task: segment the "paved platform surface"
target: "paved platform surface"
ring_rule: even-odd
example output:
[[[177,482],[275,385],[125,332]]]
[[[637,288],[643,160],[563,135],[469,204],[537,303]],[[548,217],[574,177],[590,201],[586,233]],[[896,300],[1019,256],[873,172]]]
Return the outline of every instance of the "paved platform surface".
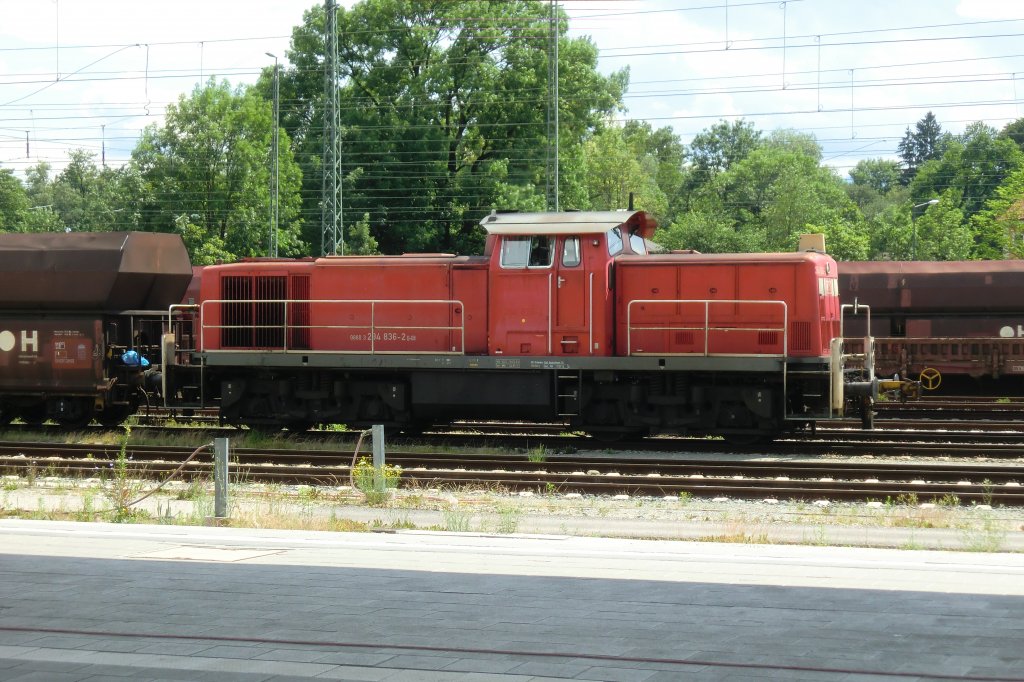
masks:
[[[1024,555],[576,538],[557,536],[490,536],[436,533],[353,534],[71,523],[0,520],[0,681],[227,680],[250,682],[321,679],[340,680],[525,681],[559,679],[634,681],[703,680],[1024,680]]]

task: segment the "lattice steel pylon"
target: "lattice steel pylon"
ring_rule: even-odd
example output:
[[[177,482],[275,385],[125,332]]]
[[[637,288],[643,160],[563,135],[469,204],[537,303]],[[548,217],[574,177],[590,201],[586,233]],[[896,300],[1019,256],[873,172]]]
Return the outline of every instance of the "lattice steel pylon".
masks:
[[[325,0],[325,91],[324,124],[323,178],[321,206],[322,210],[322,238],[321,255],[344,255],[344,235],[342,187],[340,124],[340,115],[338,103],[338,50],[336,16],[337,8],[335,0]]]
[[[559,211],[559,117],[558,106],[559,100],[558,89],[559,73],[558,62],[559,6],[558,0],[550,0],[549,5],[547,56],[548,54],[548,73],[546,113],[546,135],[547,141],[545,178],[548,210]]]

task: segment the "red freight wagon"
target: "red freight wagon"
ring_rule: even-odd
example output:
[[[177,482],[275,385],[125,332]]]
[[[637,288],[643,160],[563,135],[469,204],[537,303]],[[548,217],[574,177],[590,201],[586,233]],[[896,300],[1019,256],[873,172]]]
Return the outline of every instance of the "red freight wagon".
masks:
[[[844,262],[839,264],[842,302],[870,307],[871,332],[876,338],[875,366],[878,373],[922,378],[923,388],[948,393],[978,393],[992,395],[1017,395],[1024,391],[1024,296],[1024,260],[925,262]],[[866,315],[848,318],[846,332],[855,337],[867,334]],[[849,348],[859,350],[859,342],[852,341]]]
[[[166,324],[168,305],[180,302],[193,274],[184,244],[178,235],[116,232],[92,233],[63,233],[0,234],[0,426],[18,418],[33,424],[52,419],[67,427],[80,427],[95,418],[110,425],[122,421],[159,390],[160,338]],[[127,351],[132,362],[121,361]]]
[[[59,391],[63,394],[90,396],[102,390],[105,380],[103,369],[103,325],[99,319],[72,317],[65,314],[46,318],[0,316],[0,361],[0,392],[41,393]]]
[[[489,215],[480,224],[489,232],[483,257],[436,255],[257,260],[204,269],[199,322],[203,344],[198,354],[172,350],[179,363],[167,369],[174,406],[218,406],[225,422],[272,428],[343,422],[357,428],[376,423],[403,430],[471,418],[559,421],[601,437],[663,433],[719,434],[739,441],[770,436],[844,414],[851,397],[869,419],[871,400],[880,387],[869,372],[849,371],[841,347],[835,262],[823,253],[741,255],[649,254],[648,248],[656,223],[642,211]]]

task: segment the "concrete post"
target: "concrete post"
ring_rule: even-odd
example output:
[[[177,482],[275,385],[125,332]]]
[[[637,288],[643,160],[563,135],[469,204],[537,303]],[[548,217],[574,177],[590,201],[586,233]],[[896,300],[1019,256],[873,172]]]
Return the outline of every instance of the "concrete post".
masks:
[[[229,438],[214,438],[214,445],[215,454],[214,465],[215,491],[215,518],[224,519],[228,517],[228,482]]]
[[[384,470],[385,462],[384,437],[384,429],[383,425],[373,425],[371,429],[373,444],[374,487],[375,491],[385,491],[385,486]]]

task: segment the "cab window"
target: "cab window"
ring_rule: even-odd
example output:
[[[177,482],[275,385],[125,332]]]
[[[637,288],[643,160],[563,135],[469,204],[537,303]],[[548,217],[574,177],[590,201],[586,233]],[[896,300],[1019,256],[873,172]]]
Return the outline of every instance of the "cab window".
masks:
[[[577,237],[566,237],[563,243],[561,262],[562,267],[574,267],[579,265],[581,261],[580,250],[580,239]]]
[[[622,252],[623,248],[623,240],[620,228],[616,227],[610,230],[607,234],[607,238],[608,252],[611,257]]]
[[[545,235],[538,235],[534,236],[508,236],[503,239],[500,264],[504,268],[517,268],[532,267],[543,268],[550,267],[553,261],[553,238]]]
[[[629,236],[630,247],[635,254],[646,255],[647,253],[646,242],[642,236],[635,232],[631,232]]]

